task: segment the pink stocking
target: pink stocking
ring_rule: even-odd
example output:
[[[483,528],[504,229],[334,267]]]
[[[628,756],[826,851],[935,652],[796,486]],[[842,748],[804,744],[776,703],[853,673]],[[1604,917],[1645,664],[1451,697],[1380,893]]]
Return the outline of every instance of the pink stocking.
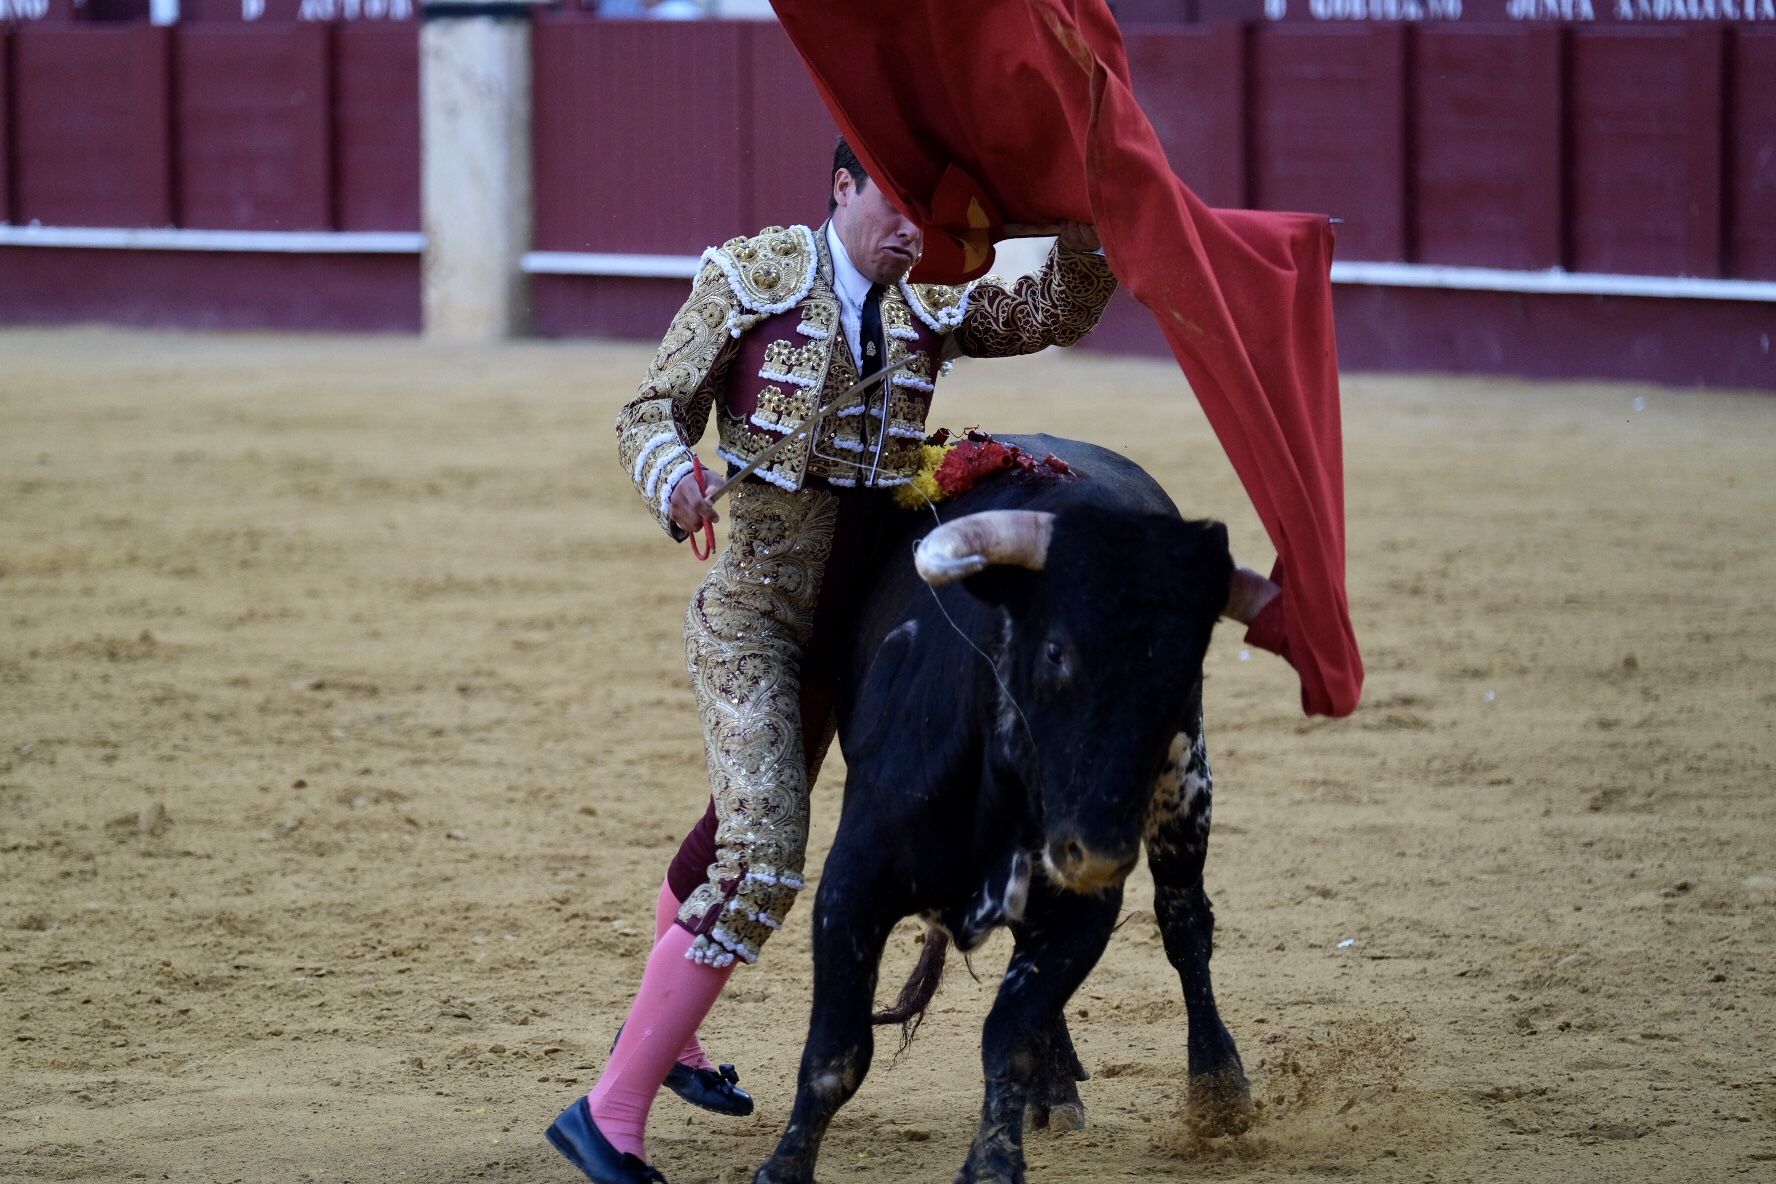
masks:
[[[645,1128],[652,1101],[685,1044],[713,1006],[733,970],[732,966],[718,969],[689,961],[685,956],[694,938],[685,928],[671,924],[650,953],[642,983],[610,1061],[587,1100],[597,1129],[619,1150],[645,1159]]]
[[[663,882],[656,909],[656,943],[661,939],[674,924],[682,902],[673,894],[669,879]],[[713,1069],[714,1065],[706,1054],[694,1031],[677,1058],[678,1063],[686,1064],[694,1069]]]

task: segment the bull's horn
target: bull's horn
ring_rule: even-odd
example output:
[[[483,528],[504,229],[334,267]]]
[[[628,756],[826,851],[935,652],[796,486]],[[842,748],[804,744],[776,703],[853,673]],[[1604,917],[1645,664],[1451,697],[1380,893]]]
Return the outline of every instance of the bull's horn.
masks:
[[[943,524],[926,536],[915,549],[915,564],[918,574],[931,586],[942,586],[974,574],[991,565],[1011,565],[1039,571],[1044,567],[1053,532],[1054,513],[1022,510],[993,510],[964,516]]]

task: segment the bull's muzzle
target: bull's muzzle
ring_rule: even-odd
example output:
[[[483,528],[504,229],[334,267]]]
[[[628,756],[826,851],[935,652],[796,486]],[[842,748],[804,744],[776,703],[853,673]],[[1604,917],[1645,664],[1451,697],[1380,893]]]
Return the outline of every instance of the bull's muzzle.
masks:
[[[1095,851],[1076,836],[1067,836],[1050,841],[1045,851],[1045,860],[1050,879],[1066,891],[1083,893],[1099,892],[1120,885],[1134,869],[1138,859],[1138,851],[1132,854],[1107,854]]]

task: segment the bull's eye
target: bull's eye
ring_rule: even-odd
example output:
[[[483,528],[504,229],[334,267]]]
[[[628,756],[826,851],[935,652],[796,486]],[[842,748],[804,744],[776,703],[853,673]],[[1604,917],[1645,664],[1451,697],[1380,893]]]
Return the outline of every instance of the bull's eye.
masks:
[[[1073,682],[1070,651],[1064,643],[1058,640],[1047,640],[1043,648],[1043,659],[1034,675],[1035,692],[1038,702],[1053,702],[1068,692]]]

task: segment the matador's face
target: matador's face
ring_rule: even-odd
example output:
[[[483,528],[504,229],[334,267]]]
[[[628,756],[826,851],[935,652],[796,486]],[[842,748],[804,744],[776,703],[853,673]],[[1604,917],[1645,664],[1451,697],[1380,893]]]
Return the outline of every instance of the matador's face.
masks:
[[[859,190],[848,171],[841,169],[835,174],[833,196],[837,204],[832,216],[834,227],[854,265],[871,283],[892,284],[906,274],[917,261],[922,251],[923,237],[921,229],[889,203],[881,187],[867,182]]]

